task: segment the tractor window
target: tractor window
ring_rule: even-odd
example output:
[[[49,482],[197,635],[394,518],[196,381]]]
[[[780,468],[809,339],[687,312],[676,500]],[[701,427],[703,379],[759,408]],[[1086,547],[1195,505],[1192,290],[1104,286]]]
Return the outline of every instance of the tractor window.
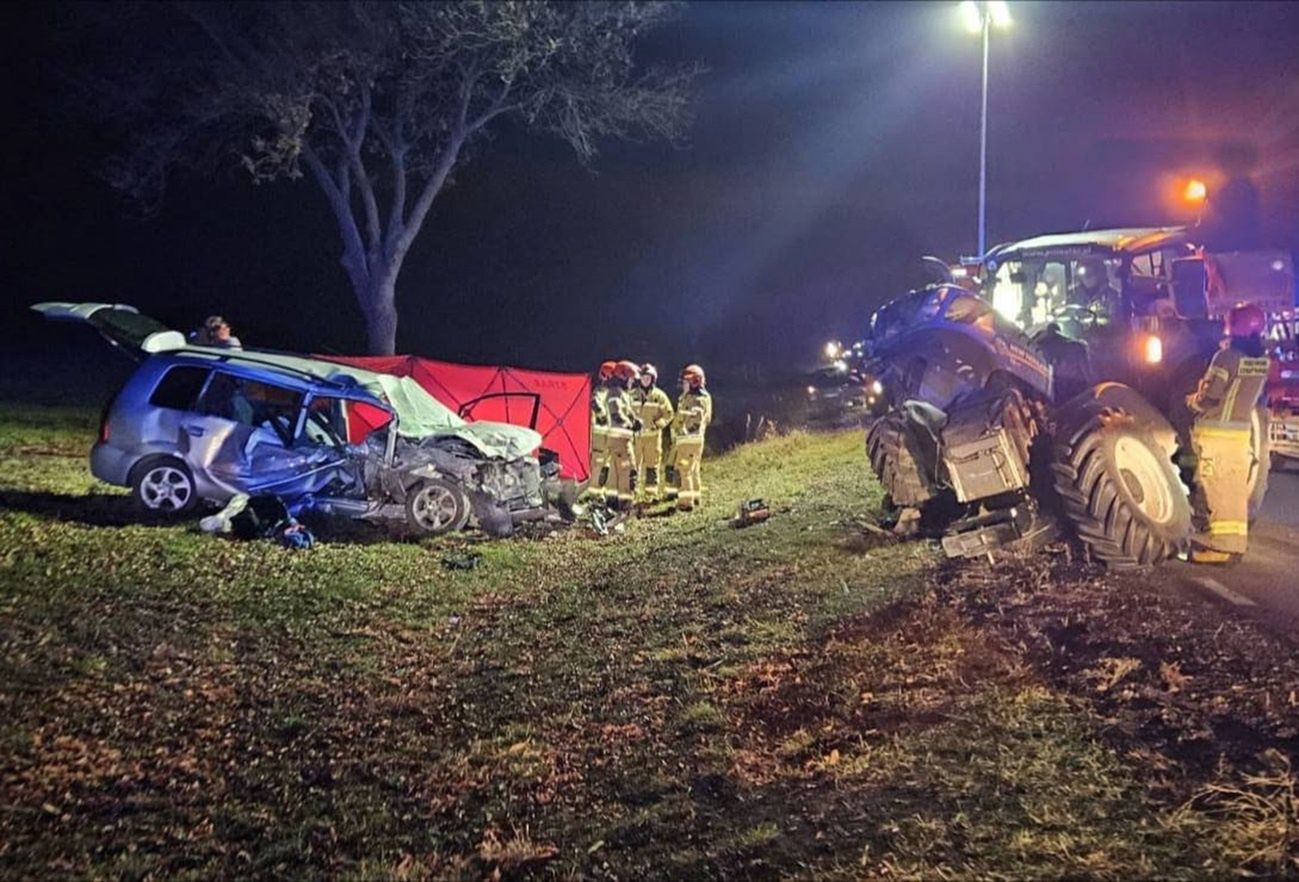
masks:
[[[1066,297],[1067,305],[1085,310],[1094,317],[1094,324],[1103,325],[1126,319],[1120,288],[1119,273],[1120,261],[1115,258],[1086,257],[1070,261],[1070,282]]]
[[[1043,324],[1066,302],[1069,272],[1067,263],[1059,260],[1038,260],[1009,261],[998,269],[993,289],[993,306],[1000,315],[1023,329]]]
[[[1022,263],[1018,261],[1009,261],[999,266],[993,279],[992,292],[992,303],[997,312],[1011,321],[1019,321],[1024,305],[1024,285],[1025,277]]]

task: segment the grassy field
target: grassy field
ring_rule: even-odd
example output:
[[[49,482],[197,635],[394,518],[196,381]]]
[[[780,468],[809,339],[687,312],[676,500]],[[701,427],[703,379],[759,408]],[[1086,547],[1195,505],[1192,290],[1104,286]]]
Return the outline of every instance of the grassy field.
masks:
[[[1231,778],[1125,733],[1105,703],[1142,663],[1097,661],[1109,685],[1055,667],[1014,631],[1032,611],[1007,624],[1002,599],[972,606],[951,598],[956,583],[1038,597],[1042,570],[941,566],[927,545],[894,543],[869,528],[880,494],[865,468],[860,434],[793,435],[743,447],[706,464],[707,502],[700,513],[634,520],[624,534],[601,538],[577,529],[531,540],[395,542],[378,533],[347,531],[303,552],[201,536],[191,526],[135,524],[124,494],[92,481],[84,461],[95,417],[77,410],[8,408],[0,410],[0,869],[5,878],[667,878],[1210,877],[1233,871],[1293,871],[1294,790],[1287,766],[1269,777]],[[768,523],[737,531],[724,522],[740,499],[763,496],[776,512]],[[472,546],[482,563],[470,571],[445,566]]]

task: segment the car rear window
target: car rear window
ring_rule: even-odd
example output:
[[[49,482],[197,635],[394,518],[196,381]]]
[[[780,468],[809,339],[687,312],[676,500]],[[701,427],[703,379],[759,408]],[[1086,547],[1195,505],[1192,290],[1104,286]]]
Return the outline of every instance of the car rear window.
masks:
[[[154,406],[179,410],[193,410],[197,399],[210,372],[208,368],[176,366],[166,370],[148,402]]]

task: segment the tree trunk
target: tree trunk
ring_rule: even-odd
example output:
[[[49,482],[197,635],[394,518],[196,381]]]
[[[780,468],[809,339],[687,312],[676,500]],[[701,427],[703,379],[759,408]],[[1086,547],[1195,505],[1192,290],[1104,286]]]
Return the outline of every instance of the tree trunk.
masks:
[[[391,275],[382,274],[373,280],[364,292],[360,292],[366,324],[369,355],[395,355],[395,343],[398,318],[395,302],[395,280]]]

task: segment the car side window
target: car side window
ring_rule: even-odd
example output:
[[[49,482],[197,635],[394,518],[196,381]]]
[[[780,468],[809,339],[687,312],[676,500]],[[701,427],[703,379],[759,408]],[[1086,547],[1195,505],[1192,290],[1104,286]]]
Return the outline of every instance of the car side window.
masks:
[[[175,366],[168,369],[163,375],[149,398],[149,404],[156,407],[187,411],[194,411],[196,402],[210,373],[210,369],[204,367],[182,366]]]
[[[199,408],[201,413],[226,419],[253,427],[268,427],[274,430],[286,445],[290,444],[303,397],[301,393],[275,385],[236,376],[218,371],[213,377],[202,397]]]
[[[303,438],[307,443],[338,447],[344,446],[347,435],[346,420],[344,414],[344,403],[341,399],[315,397],[308,406],[303,432]]]

